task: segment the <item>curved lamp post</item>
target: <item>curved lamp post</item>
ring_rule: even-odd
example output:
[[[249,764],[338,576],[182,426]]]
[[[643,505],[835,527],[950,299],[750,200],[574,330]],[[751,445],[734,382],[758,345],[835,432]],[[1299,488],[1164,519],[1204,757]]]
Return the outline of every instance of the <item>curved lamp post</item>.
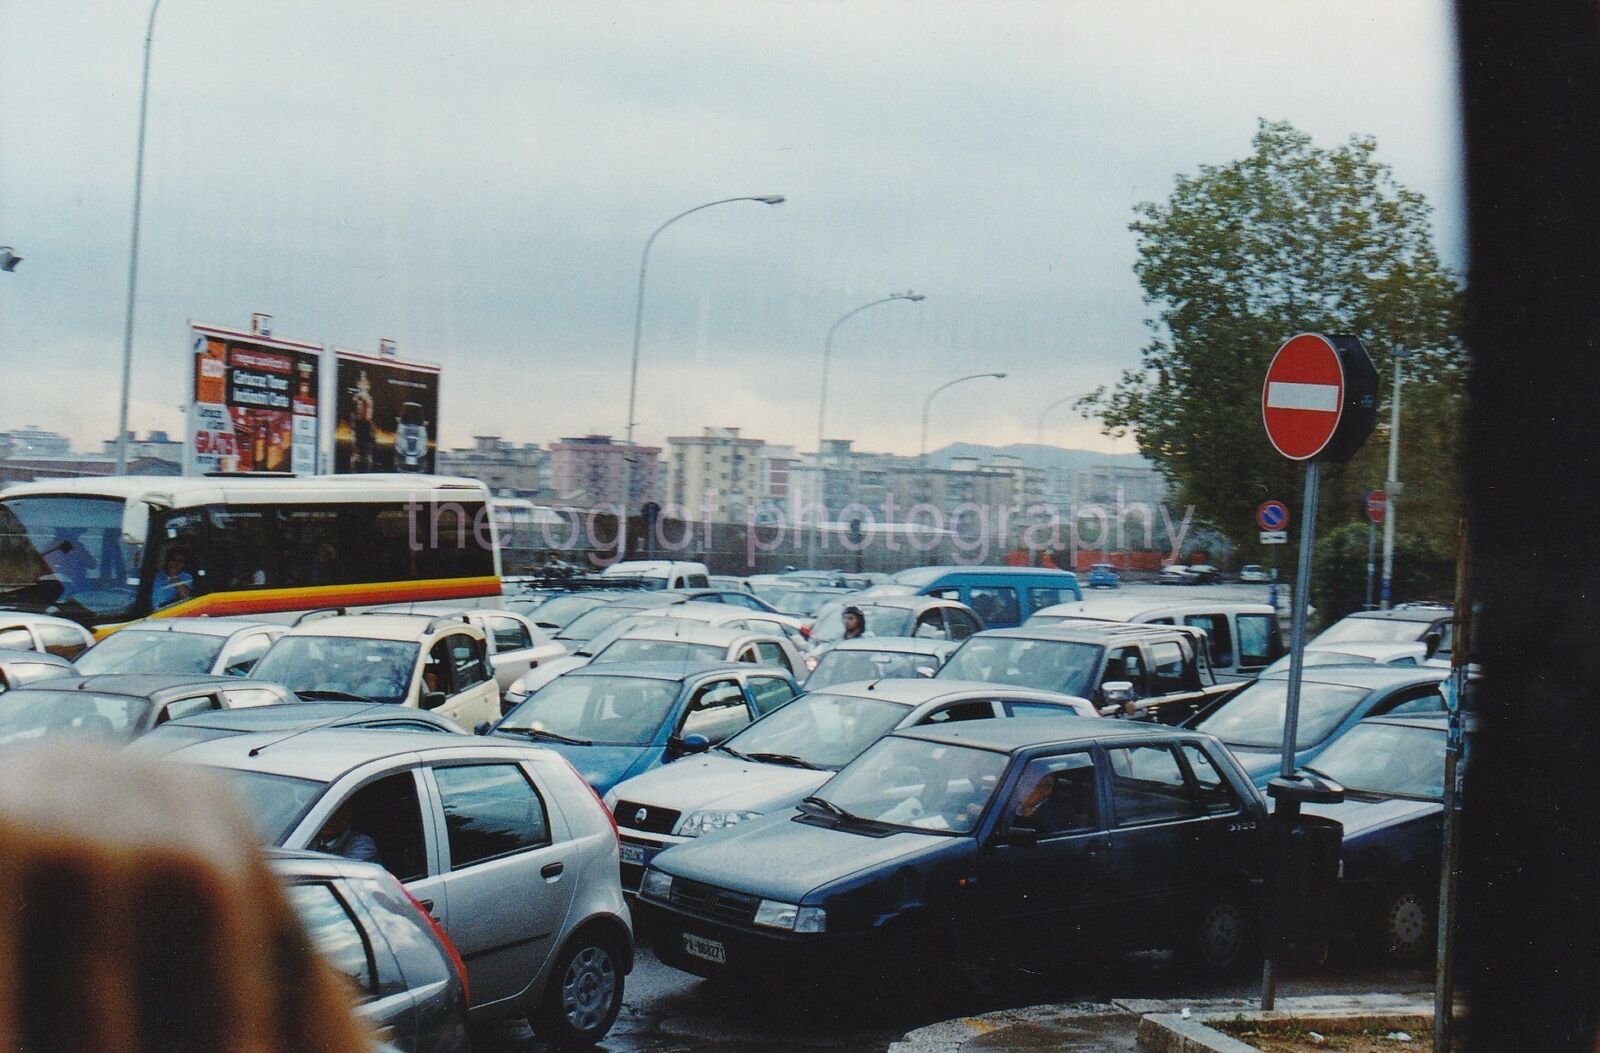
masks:
[[[921,444],[919,456],[919,468],[925,488],[927,480],[927,441],[929,414],[933,400],[940,393],[958,384],[977,379],[987,378],[1004,379],[1008,375],[1004,372],[987,372],[964,376],[948,382],[934,389],[925,400],[922,412],[921,431]]]
[[[146,120],[151,50],[156,16],[161,0],[152,0],[145,37],[136,151],[135,181],[124,335],[118,430],[115,449],[115,475],[126,474],[128,416],[129,412],[134,314],[141,214]]]
[[[775,206],[785,202],[783,194],[733,197],[708,202],[686,210],[666,220],[653,231],[645,242],[640,263],[631,361],[622,486],[618,532],[618,560],[626,558],[628,513],[631,493],[636,397],[646,278],[650,251],[656,238],[668,227],[691,214],[719,205],[746,201]]]

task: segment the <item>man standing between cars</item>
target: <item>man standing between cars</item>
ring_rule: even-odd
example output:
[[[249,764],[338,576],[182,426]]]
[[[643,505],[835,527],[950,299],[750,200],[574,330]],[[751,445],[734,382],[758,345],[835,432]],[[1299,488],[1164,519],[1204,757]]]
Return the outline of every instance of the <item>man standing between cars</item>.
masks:
[[[865,621],[863,613],[858,606],[847,606],[842,613],[844,628],[843,638],[848,640],[865,636]]]

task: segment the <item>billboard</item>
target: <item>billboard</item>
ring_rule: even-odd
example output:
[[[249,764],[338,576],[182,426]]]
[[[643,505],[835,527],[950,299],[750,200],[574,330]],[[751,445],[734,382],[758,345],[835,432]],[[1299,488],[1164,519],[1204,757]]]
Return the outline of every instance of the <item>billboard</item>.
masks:
[[[335,374],[334,473],[402,472],[431,474],[434,470],[438,430],[439,366],[335,348]]]
[[[185,473],[274,471],[313,475],[318,470],[318,421],[320,346],[190,322],[193,357],[193,381],[187,423]]]

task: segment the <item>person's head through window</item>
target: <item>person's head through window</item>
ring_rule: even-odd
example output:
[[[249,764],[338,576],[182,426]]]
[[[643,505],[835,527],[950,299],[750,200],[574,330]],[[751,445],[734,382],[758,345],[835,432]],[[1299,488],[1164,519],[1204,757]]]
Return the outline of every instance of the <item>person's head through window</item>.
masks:
[[[1043,773],[1020,796],[1015,812],[1015,820],[1018,825],[1037,828],[1039,821],[1039,812],[1051,798],[1057,782],[1051,774]]]
[[[865,633],[866,624],[864,615],[860,608],[855,606],[847,606],[842,613],[842,617],[844,628],[844,639],[852,639],[862,637]]]
[[[161,608],[190,598],[193,593],[193,580],[189,571],[189,552],[184,546],[175,545],[168,548],[164,554],[161,567],[154,580],[152,590],[152,607]]]
[[[318,850],[351,859],[376,863],[381,862],[375,841],[371,836],[357,829],[353,821],[353,798],[343,802],[327,820],[318,835],[316,843]]]

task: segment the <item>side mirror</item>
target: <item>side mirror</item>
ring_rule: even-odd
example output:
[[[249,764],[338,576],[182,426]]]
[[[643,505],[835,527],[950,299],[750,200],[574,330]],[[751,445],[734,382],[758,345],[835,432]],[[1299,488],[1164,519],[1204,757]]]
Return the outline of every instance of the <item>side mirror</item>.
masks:
[[[122,520],[122,532],[124,542],[132,546],[142,546],[147,540],[151,508],[146,502],[134,500],[125,504]]]
[[[1432,658],[1437,652],[1442,641],[1442,634],[1437,630],[1433,630],[1424,635],[1422,642],[1425,644],[1425,658]]]
[[[993,843],[1002,846],[1029,848],[1034,847],[1038,841],[1038,831],[1032,828],[1018,825],[996,834]]]
[[[927,678],[931,678],[935,676],[936,671],[935,667],[929,666],[917,666],[915,670],[918,677]]]
[[[474,727],[473,734],[481,736],[488,734],[492,727],[491,723],[487,721],[483,721]]]
[[[427,710],[437,709],[444,705],[447,700],[446,694],[442,691],[425,691],[420,698],[420,708]]]
[[[711,743],[704,735],[696,734],[690,734],[680,738],[674,737],[668,741],[668,749],[677,756],[685,756],[706,752],[710,747]]]
[[[1098,708],[1099,714],[1104,717],[1113,717],[1119,715],[1123,710],[1123,706],[1119,705],[1105,705]]]

